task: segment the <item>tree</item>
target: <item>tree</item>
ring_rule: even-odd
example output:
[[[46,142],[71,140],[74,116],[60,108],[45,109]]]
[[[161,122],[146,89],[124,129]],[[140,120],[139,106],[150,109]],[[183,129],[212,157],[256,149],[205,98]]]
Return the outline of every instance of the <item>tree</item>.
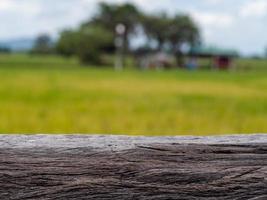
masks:
[[[77,51],[78,46],[78,42],[79,36],[78,31],[70,30],[66,30],[61,33],[58,42],[57,40],[56,48],[57,52],[62,55],[68,57],[75,55]]]
[[[89,22],[85,24],[85,26],[91,24],[100,25],[107,29],[111,32],[113,33],[113,36],[114,40],[116,36],[116,32],[115,30],[117,25],[122,23],[125,27],[125,33],[123,37],[124,47],[124,51],[128,51],[129,49],[129,43],[131,35],[135,33],[136,26],[139,22],[140,17],[140,13],[138,9],[132,4],[128,3],[124,4],[117,5],[119,4],[114,4],[100,3],[99,6],[99,13]]]
[[[191,47],[200,42],[200,35],[199,30],[197,26],[189,16],[185,15],[176,15],[171,21],[171,22],[168,29],[166,29],[168,42],[174,55],[176,55],[177,61],[180,66],[183,64],[182,57],[183,54],[182,49],[184,45]]]
[[[61,33],[58,41],[56,45],[57,52],[62,55],[67,57],[72,56],[78,56],[82,64],[101,64],[101,58],[104,53],[108,52],[110,47],[113,43],[112,33],[106,29],[101,26],[91,25],[89,26],[83,26],[77,30],[66,30]]]
[[[118,47],[118,51],[123,59],[129,50],[131,36],[135,34],[140,26],[142,26],[146,37],[148,38],[148,44],[153,44],[156,40],[157,46],[157,51],[165,51],[172,52],[177,58],[177,63],[182,64],[183,46],[186,45],[189,47],[199,42],[200,38],[199,30],[197,26],[189,16],[185,15],[178,15],[171,17],[163,13],[159,15],[147,15],[139,11],[134,5],[129,3],[121,4],[117,4],[99,3],[99,13],[89,21],[85,23],[77,30],[67,30],[62,32],[57,44],[57,51],[61,54],[67,56],[78,55],[83,63],[92,63],[97,64],[101,63],[101,57],[105,52],[114,53],[116,43]],[[116,30],[118,27],[122,30],[120,34],[117,35]],[[122,23],[124,26],[117,26]],[[148,45],[150,49],[153,45]]]
[[[186,15],[177,15],[173,17],[170,17],[163,13],[160,15],[144,15],[142,18],[142,24],[144,31],[146,35],[150,41],[151,44],[151,40],[157,42],[157,50],[160,51],[169,50],[172,54],[176,56],[178,66],[182,66],[183,62],[183,47],[186,46],[191,47],[200,42],[200,35],[198,27],[190,17]]]
[[[36,38],[34,46],[32,50],[32,53],[39,54],[48,54],[53,53],[53,44],[52,40],[48,34],[42,34],[40,35]]]
[[[5,46],[0,46],[0,53],[5,53],[6,54],[11,53],[11,49]]]
[[[87,63],[96,64],[101,64],[101,57],[107,48],[113,43],[112,34],[107,30],[102,27],[98,26],[92,26],[88,27],[84,27],[79,30],[77,34],[78,34],[77,41],[77,47],[76,52],[82,63],[87,64]]]
[[[160,14],[162,15],[146,15],[142,16],[142,20],[141,21],[144,31],[149,41],[150,44],[152,40],[157,42],[157,49],[158,51],[162,51],[165,43],[166,43],[167,39],[167,34],[166,30],[168,29],[170,22],[170,20],[165,13]]]

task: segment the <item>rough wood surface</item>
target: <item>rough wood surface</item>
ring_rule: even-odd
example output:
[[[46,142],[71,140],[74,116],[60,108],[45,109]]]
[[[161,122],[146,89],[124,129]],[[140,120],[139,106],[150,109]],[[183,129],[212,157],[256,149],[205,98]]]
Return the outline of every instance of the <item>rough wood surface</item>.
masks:
[[[77,200],[90,199],[177,199],[232,199],[240,199],[263,200],[267,199],[267,136],[262,135],[197,138],[189,137],[136,138],[113,136],[10,136],[0,136],[0,200],[48,199],[63,200],[73,199]]]

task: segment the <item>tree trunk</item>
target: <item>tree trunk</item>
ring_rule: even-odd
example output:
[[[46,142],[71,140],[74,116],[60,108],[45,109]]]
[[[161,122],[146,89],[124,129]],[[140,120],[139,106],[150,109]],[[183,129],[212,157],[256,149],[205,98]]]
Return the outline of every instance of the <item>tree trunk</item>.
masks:
[[[184,61],[184,57],[183,53],[179,50],[174,52],[176,53],[175,54],[177,65],[179,68],[184,68],[185,64]]]

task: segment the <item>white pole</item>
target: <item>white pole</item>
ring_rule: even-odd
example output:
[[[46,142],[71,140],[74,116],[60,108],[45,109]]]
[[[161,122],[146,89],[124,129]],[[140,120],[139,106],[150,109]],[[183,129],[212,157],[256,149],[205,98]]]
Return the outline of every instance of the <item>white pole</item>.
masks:
[[[118,24],[116,27],[116,36],[115,41],[116,51],[115,68],[116,71],[122,71],[124,67],[123,64],[123,59],[124,41],[124,36],[126,29],[125,25],[121,24]]]

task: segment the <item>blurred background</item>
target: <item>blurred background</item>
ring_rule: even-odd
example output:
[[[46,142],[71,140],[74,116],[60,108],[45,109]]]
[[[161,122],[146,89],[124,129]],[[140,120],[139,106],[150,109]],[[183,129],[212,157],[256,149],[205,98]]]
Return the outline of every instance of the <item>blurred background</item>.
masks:
[[[105,1],[89,0],[0,0],[0,133],[89,133],[143,135],[206,135],[240,133],[263,133],[267,131],[267,34],[267,0],[236,0],[234,4],[229,0],[146,0],[109,0]]]

